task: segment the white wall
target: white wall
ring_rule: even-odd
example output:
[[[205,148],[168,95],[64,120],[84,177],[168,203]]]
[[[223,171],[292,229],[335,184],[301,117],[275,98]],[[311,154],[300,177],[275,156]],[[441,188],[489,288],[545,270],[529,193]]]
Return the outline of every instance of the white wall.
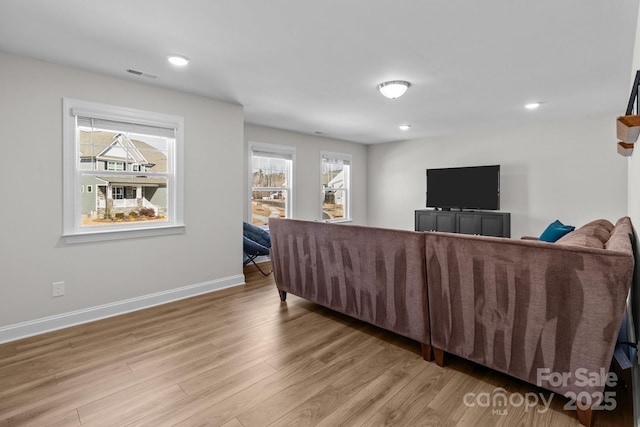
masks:
[[[413,211],[425,205],[425,168],[499,163],[502,167],[502,210],[512,212],[512,236],[536,235],[555,218],[577,226],[596,217],[615,219],[627,212],[627,161],[615,152],[615,114],[581,118],[499,131],[473,133],[370,146],[243,123],[243,107],[134,82],[0,53],[0,123],[1,135],[0,179],[3,184],[3,206],[0,210],[3,237],[0,241],[0,332],[11,325],[208,282],[241,283],[242,278],[241,218],[247,218],[248,142],[262,142],[296,147],[295,217],[312,220],[320,219],[320,151],[344,152],[353,155],[352,200],[353,223],[413,230]],[[185,217],[188,231],[182,235],[66,246],[61,238],[62,218],[62,97],[73,98],[183,116],[185,120]],[[66,296],[52,299],[51,282],[66,281]],[[629,199],[639,181],[629,177]]]
[[[10,325],[207,282],[242,283],[241,221],[245,190],[242,185],[243,155],[243,111],[242,107],[127,80],[114,78],[11,55],[0,53],[0,147],[0,180],[2,187],[0,258],[0,328]],[[180,235],[73,245],[66,245],[62,239],[62,97],[67,97],[181,116],[185,118],[185,213],[186,233]],[[66,296],[53,299],[51,294],[52,281],[66,281]]]
[[[244,179],[245,197],[243,205],[244,211],[244,218],[248,220],[248,173],[249,163],[248,146],[249,142],[260,143],[266,143],[296,147],[296,158],[294,184],[294,217],[298,219],[313,220],[321,220],[321,199],[320,152],[325,151],[345,153],[352,155],[352,188],[351,192],[352,218],[354,224],[367,224],[366,200],[367,196],[367,146],[360,144],[318,136],[313,136],[256,125],[246,124],[245,129]]]
[[[578,226],[597,218],[607,218],[614,221],[627,213],[627,161],[615,151],[615,114],[576,118],[502,130],[470,133],[371,146],[369,150],[369,205],[369,225],[407,229],[414,229],[414,210],[425,207],[426,178],[425,173],[426,168],[501,164],[501,211],[510,212],[512,237],[519,238],[524,235],[539,235],[552,220],[559,219],[564,223]]]

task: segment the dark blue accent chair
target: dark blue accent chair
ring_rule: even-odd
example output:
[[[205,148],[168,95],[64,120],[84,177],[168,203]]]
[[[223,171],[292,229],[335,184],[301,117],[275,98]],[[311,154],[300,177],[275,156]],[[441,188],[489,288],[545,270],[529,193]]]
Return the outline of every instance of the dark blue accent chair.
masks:
[[[263,275],[268,276],[272,272],[265,273],[255,261],[256,258],[260,256],[270,256],[271,241],[269,232],[261,228],[243,221],[243,247],[244,253],[247,258],[244,260],[243,265],[247,265],[251,261]]]

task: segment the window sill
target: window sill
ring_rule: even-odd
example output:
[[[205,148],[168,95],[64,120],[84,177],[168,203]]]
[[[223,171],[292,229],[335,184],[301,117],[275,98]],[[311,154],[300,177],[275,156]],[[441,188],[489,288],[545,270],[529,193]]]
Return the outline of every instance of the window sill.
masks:
[[[148,228],[122,229],[118,230],[107,230],[86,232],[72,233],[63,235],[66,244],[73,244],[106,241],[134,238],[148,237],[169,235],[180,234],[184,233],[186,229],[186,225],[171,225],[169,226],[163,226]]]

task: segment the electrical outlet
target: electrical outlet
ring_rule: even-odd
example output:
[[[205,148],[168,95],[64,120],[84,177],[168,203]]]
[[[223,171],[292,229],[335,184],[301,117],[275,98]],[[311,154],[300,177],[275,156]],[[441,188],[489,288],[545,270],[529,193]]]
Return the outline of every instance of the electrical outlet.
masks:
[[[59,297],[64,295],[65,293],[65,283],[64,281],[60,281],[58,282],[53,282],[52,285],[52,297]]]

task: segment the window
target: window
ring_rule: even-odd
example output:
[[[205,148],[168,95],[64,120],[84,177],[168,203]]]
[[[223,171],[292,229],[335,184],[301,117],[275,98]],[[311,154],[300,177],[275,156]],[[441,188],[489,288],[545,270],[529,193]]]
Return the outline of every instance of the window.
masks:
[[[351,219],[350,206],[350,195],[351,155],[338,153],[321,152],[321,182],[322,204],[322,219],[330,221],[342,221]]]
[[[123,171],[124,169],[124,163],[122,162],[108,161],[107,166],[107,170],[114,171]]]
[[[180,233],[184,231],[183,216],[182,155],[183,147],[183,119],[179,117],[71,99],[63,99],[64,163],[64,224],[63,235],[67,243],[75,243],[102,240]]]
[[[119,199],[124,199],[124,187],[119,186],[116,186],[112,187],[112,197],[114,200]]]
[[[258,226],[267,226],[269,217],[292,218],[292,181],[295,152],[295,148],[268,144],[251,144],[250,149],[250,209],[251,215],[250,222]]]

